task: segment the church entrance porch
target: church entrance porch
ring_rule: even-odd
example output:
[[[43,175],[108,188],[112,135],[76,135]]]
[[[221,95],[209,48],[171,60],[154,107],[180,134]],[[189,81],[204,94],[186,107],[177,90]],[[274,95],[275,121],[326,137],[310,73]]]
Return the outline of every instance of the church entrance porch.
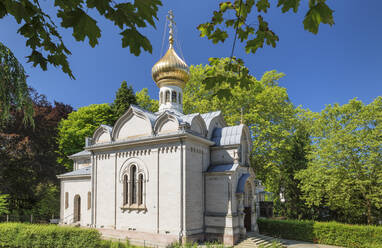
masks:
[[[73,207],[74,205],[73,222],[76,223],[74,222],[79,222],[81,219],[81,197],[79,195],[75,195],[74,199],[74,203]]]
[[[252,228],[251,227],[252,223],[251,222],[252,215],[251,217],[252,211],[251,207],[245,207],[244,210],[244,226],[246,230],[246,232],[250,232]]]

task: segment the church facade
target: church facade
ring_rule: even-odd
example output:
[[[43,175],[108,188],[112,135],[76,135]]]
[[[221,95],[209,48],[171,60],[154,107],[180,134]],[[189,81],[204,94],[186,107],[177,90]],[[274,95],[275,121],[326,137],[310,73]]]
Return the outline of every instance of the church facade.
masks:
[[[201,114],[197,113],[186,115],[182,113],[182,95],[189,76],[188,66],[176,53],[173,47],[172,28],[170,27],[169,50],[152,68],[152,76],[159,89],[160,108],[158,112],[152,113],[132,104],[127,112],[118,119],[113,127],[101,125],[86,142],[85,150],[69,157],[74,161],[73,171],[57,176],[61,181],[61,199],[60,222],[64,225],[77,225],[99,229],[106,236],[122,238],[154,244],[165,245],[176,242],[190,242],[208,240],[217,240],[227,245],[233,245],[249,231],[257,231],[255,197],[255,174],[249,164],[249,156],[251,149],[251,136],[247,125],[227,126],[220,111]]]

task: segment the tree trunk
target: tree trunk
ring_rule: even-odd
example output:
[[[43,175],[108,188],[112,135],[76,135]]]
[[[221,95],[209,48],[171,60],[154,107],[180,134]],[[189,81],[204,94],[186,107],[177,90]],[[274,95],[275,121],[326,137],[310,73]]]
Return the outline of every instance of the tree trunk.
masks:
[[[371,225],[372,224],[372,220],[371,207],[370,200],[367,200],[367,221],[368,225]]]

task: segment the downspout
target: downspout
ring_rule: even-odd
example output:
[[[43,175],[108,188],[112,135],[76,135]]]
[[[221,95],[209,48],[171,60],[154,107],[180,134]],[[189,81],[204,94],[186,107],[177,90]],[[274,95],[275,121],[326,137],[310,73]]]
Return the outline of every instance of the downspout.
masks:
[[[115,205],[114,210],[114,229],[116,229],[117,215],[117,153],[115,153],[115,182],[114,197],[115,197],[114,202]]]
[[[96,157],[94,165],[95,165],[94,170],[94,227],[98,226],[97,225],[97,210],[96,212],[97,204],[97,182],[98,184],[97,175],[97,167],[98,161],[97,156],[94,157]]]
[[[159,208],[159,160],[160,148],[157,148],[157,232],[159,235],[159,221],[160,217]]]
[[[204,158],[204,152],[202,152],[202,168],[203,184],[203,232],[205,236],[206,227],[205,229],[205,221],[206,205],[206,176],[204,170],[203,172]]]
[[[91,227],[94,227],[94,195],[95,197],[94,190],[94,172],[95,170],[94,153],[95,152],[91,151],[91,164],[92,168],[91,183]]]
[[[184,223],[183,216],[183,208],[184,210],[183,203],[183,197],[184,199],[183,190],[184,186],[183,185],[183,165],[184,167],[183,158],[183,141],[181,138],[180,141],[181,146],[180,153],[180,162],[181,167],[180,184],[180,226],[179,239],[179,243],[182,244],[183,232],[183,221]]]

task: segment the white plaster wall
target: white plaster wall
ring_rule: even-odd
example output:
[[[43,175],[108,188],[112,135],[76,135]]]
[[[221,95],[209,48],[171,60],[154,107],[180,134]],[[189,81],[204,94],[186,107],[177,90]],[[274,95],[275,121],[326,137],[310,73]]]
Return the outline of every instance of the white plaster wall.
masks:
[[[90,166],[91,164],[90,155],[89,158],[82,158],[74,159],[74,161],[73,170],[77,170],[82,168]]]
[[[171,143],[164,145],[154,145],[141,147],[137,147],[119,151],[118,152],[128,154],[121,157],[117,156],[117,195],[116,218],[116,229],[129,230],[140,232],[145,232],[172,235],[178,235],[180,230],[180,218],[181,214],[180,203],[180,147],[179,143]],[[133,161],[140,167],[143,163],[146,167],[148,172],[148,180],[145,185],[145,191],[144,200],[146,207],[146,211],[140,210],[125,210],[121,209],[123,202],[123,187],[122,183],[119,179],[119,172],[126,161]],[[145,154],[137,153],[133,156],[129,156],[129,151],[134,150],[143,150],[151,150]],[[159,173],[158,170],[158,161],[159,163]],[[158,178],[159,180],[159,188],[158,185]]]
[[[228,209],[229,189],[229,181],[228,176],[224,175],[207,175],[206,178],[206,212],[215,213],[227,213]]]
[[[110,134],[107,132],[103,132],[105,133],[102,133],[96,142],[97,143],[104,143],[109,142],[111,141]]]
[[[181,208],[181,149],[180,143],[176,144],[177,150],[172,152],[168,148],[173,144],[166,144],[163,152],[163,148],[159,154],[159,233],[167,233],[171,235],[178,235],[181,228],[181,215],[183,211]]]
[[[168,121],[164,123],[160,129],[158,133],[161,134],[167,133],[174,132],[178,130],[178,124],[173,120],[166,120]]]
[[[96,154],[96,175],[97,179],[96,190],[96,200],[95,204],[96,218],[96,227],[114,228],[114,206],[115,196],[114,192],[115,184],[115,153],[110,154],[101,154],[103,155]]]
[[[207,150],[204,145],[192,142],[187,142],[186,165],[186,193],[186,231],[191,234],[194,233],[199,233],[203,231],[204,205],[204,191],[203,166],[205,162],[204,157],[208,155],[205,151]]]
[[[147,136],[151,135],[151,125],[148,120],[147,120],[135,115],[133,115],[128,121],[124,123],[124,124],[119,131],[118,135],[116,139],[117,140],[125,140],[129,138],[131,138],[143,136]]]
[[[62,179],[61,188],[61,212],[63,216],[61,216],[61,222],[67,224],[73,223],[74,211],[74,196],[78,194],[81,199],[81,215],[80,222],[81,226],[87,226],[91,224],[91,209],[88,209],[87,200],[88,194],[91,190],[91,186],[90,177],[86,178],[68,179]],[[69,192],[69,203],[68,208],[65,209],[65,192]]]
[[[211,164],[215,165],[222,164],[226,164],[233,163],[234,159],[234,149],[225,149],[221,148],[223,149],[215,149],[211,150]]]
[[[133,156],[125,156],[117,157],[117,186],[116,225],[117,229],[156,233],[156,227],[157,205],[156,203],[157,195],[157,191],[156,187],[157,179],[157,152],[151,147],[142,147],[133,150],[150,150],[150,152],[146,151],[146,154],[140,155],[140,153]],[[144,201],[147,211],[130,210],[124,210],[120,208],[123,206],[123,183],[120,179],[120,170],[125,163],[129,163],[129,161],[133,161],[141,170],[145,165],[148,171],[148,175],[145,175],[146,182],[144,192],[145,190]],[[123,154],[132,150],[133,149],[128,149],[120,151]]]

